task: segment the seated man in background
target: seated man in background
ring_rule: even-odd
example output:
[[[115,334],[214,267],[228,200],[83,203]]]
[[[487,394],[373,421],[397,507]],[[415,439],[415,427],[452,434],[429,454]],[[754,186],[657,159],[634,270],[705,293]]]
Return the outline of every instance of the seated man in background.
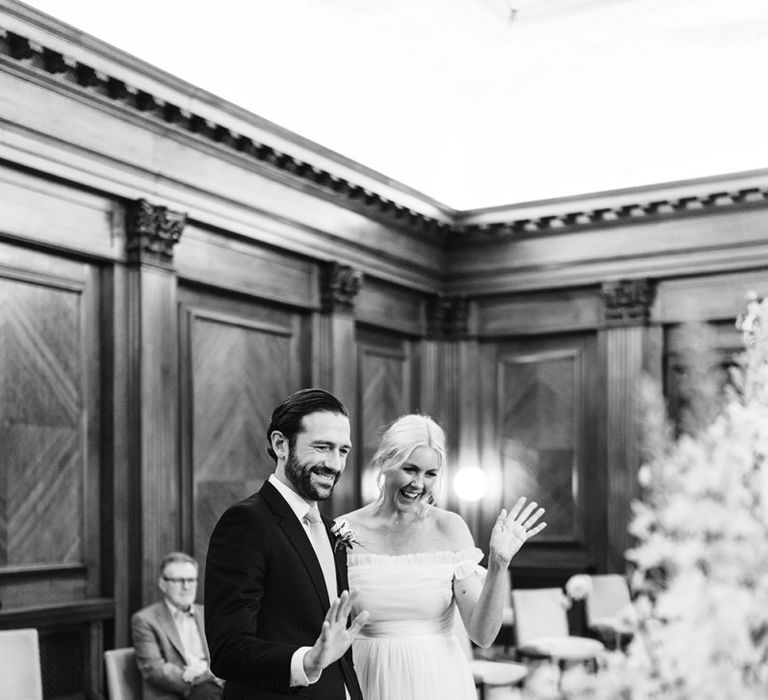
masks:
[[[191,556],[180,552],[172,552],[165,556],[160,564],[158,584],[164,599],[135,613],[132,618],[132,633],[137,665],[143,677],[143,695],[146,700],[175,700],[179,698],[190,698],[194,700],[220,700],[223,696],[223,682],[209,671],[209,652],[204,633],[203,606],[195,604],[198,576],[198,564]]]

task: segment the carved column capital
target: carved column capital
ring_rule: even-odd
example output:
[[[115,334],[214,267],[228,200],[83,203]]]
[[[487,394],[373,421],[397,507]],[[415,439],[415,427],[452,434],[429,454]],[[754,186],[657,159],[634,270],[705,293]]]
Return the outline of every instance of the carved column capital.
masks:
[[[186,214],[169,210],[168,207],[150,204],[146,199],[139,199],[129,204],[126,211],[126,255],[129,263],[152,263],[171,268],[173,258],[173,247],[179,240],[186,222]]]
[[[636,279],[634,280],[622,280],[604,283],[601,292],[604,309],[604,322],[606,327],[616,327],[639,326],[647,325],[650,317],[650,309],[655,297],[655,284],[649,279]]]
[[[468,331],[469,303],[465,296],[446,296],[439,294],[429,300],[427,310],[427,336],[432,339],[441,340],[458,340],[468,337]]]
[[[323,313],[331,313],[337,311],[352,311],[354,307],[354,301],[362,286],[363,278],[363,273],[347,265],[342,265],[336,262],[330,262],[323,270],[321,282],[321,296]]]

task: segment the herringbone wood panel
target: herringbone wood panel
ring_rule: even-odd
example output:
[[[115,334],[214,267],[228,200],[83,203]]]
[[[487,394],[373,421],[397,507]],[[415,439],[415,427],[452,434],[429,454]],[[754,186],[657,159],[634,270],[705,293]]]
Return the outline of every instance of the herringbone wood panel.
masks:
[[[9,279],[0,279],[0,408],[0,443],[3,447],[3,468],[0,474],[0,564],[11,565],[65,563],[82,561],[82,538],[83,498],[81,417],[83,402],[81,383],[80,307],[77,293]]]
[[[361,388],[363,443],[367,456],[375,449],[381,428],[408,410],[407,403],[408,392],[404,379],[404,359],[376,355],[370,351],[363,353],[361,371],[362,377]]]
[[[360,394],[361,456],[364,502],[375,495],[372,486],[376,475],[371,473],[368,466],[377,446],[379,436],[383,428],[401,415],[409,411],[410,397],[408,378],[407,355],[398,356],[391,353],[377,353],[374,347],[360,345]]]
[[[199,560],[204,560],[212,527],[226,507],[256,491],[275,467],[266,453],[266,431],[274,406],[292,390],[290,337],[224,321],[198,318],[193,321],[191,332],[193,423],[194,552]]]
[[[541,360],[519,362],[509,357],[503,365],[500,401],[502,447],[505,499],[510,502],[520,495],[526,495],[547,507],[547,523],[546,538],[576,538],[574,490],[577,448],[575,436],[578,419],[576,357],[549,358],[542,356]]]

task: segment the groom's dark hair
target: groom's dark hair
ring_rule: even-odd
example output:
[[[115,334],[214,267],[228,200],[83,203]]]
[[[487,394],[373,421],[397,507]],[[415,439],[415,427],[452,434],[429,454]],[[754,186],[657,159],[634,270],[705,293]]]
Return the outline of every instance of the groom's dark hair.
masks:
[[[271,446],[271,434],[275,431],[281,432],[288,440],[290,448],[294,446],[297,434],[301,431],[303,416],[318,412],[328,412],[348,417],[347,410],[338,398],[323,389],[310,388],[297,391],[286,398],[274,409],[270,424],[267,430],[267,452],[272,459],[277,461],[277,457]]]

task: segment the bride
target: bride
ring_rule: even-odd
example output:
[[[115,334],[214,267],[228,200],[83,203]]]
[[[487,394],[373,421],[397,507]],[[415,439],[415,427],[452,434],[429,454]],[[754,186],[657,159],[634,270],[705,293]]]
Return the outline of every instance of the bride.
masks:
[[[487,572],[478,565],[484,554],[476,548],[468,526],[458,514],[433,506],[433,492],[445,460],[445,436],[439,425],[428,416],[413,414],[401,417],[386,430],[371,464],[379,470],[380,497],[374,502],[344,516],[354,534],[354,545],[348,556],[349,588],[357,591],[356,612],[367,610],[371,617],[353,644],[354,663],[366,700],[475,700],[476,692],[467,657],[452,631],[456,605],[470,638],[481,647],[489,647],[499,632],[504,603],[508,595],[508,563],[525,541],[542,530],[546,523],[536,524],[545,510],[521,497],[509,513],[502,509],[492,530]]]

